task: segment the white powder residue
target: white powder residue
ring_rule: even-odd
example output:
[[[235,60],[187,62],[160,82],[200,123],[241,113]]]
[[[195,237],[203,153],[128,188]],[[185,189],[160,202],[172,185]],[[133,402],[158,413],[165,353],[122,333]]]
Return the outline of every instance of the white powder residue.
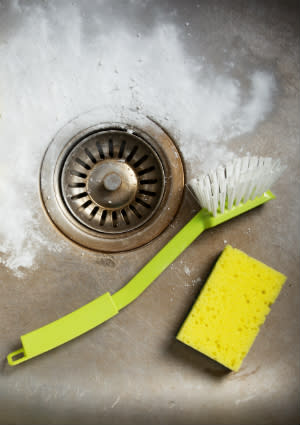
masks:
[[[200,278],[202,277],[197,277],[197,278],[192,280],[192,283],[195,284],[200,283],[202,279]]]
[[[45,149],[57,131],[70,119],[92,108],[109,106],[112,111],[132,109],[153,117],[171,132],[179,146],[186,161],[196,160],[207,168],[233,156],[225,144],[231,138],[250,131],[271,111],[274,80],[270,74],[258,70],[248,76],[249,89],[245,96],[239,81],[228,75],[218,75],[210,66],[208,71],[204,57],[195,60],[188,57],[176,26],[167,22],[154,25],[143,34],[136,32],[133,26],[121,21],[116,25],[109,25],[108,2],[103,1],[101,12],[91,18],[97,30],[90,35],[85,27],[79,8],[71,3],[60,7],[58,12],[54,5],[25,7],[21,2],[13,1],[10,12],[17,23],[11,30],[7,39],[0,38],[0,147],[1,151],[0,168],[0,191],[2,201],[0,211],[0,261],[20,277],[23,269],[36,267],[36,256],[44,246],[50,249],[60,249],[50,243],[40,221],[42,210],[38,194],[38,176],[40,163]]]
[[[191,274],[191,271],[189,267],[186,265],[184,267],[184,273],[188,276],[192,275]]]

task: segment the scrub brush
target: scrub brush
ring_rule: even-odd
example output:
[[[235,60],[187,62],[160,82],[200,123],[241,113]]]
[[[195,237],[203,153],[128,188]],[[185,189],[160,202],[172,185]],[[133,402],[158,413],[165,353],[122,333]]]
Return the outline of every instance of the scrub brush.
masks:
[[[240,159],[235,159],[224,167],[220,167],[208,174],[192,180],[190,185],[202,209],[145,265],[125,286],[112,295],[108,292],[89,303],[69,314],[47,325],[21,336],[22,347],[7,356],[8,364],[13,365],[21,363],[67,342],[99,325],[117,314],[121,310],[137,298],[204,230],[205,230],[227,221],[270,200],[276,198],[269,189],[283,170],[279,160],[275,161],[270,158],[245,157]]]

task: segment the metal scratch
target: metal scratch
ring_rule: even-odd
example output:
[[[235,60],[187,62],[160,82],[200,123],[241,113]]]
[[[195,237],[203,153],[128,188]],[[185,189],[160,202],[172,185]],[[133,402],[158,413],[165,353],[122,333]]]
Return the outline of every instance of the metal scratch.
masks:
[[[111,408],[113,408],[118,404],[120,400],[120,396],[119,395],[111,406]]]

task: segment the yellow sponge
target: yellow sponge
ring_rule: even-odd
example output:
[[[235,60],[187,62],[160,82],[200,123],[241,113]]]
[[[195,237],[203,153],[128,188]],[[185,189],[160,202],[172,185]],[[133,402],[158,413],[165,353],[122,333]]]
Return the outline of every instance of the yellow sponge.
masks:
[[[237,371],[240,367],[244,358],[253,344],[261,326],[270,310],[271,305],[277,297],[286,279],[284,275],[249,256],[239,250],[227,245],[214,268],[192,309],[177,335],[177,339],[210,357],[232,370]]]

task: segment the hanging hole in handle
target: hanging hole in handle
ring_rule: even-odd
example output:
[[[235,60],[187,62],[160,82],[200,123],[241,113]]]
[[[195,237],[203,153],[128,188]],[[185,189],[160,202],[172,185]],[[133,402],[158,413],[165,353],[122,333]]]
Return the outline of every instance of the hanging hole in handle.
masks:
[[[7,358],[8,364],[12,366],[20,363],[26,360],[25,352],[23,347],[19,349],[9,354],[8,354]]]

